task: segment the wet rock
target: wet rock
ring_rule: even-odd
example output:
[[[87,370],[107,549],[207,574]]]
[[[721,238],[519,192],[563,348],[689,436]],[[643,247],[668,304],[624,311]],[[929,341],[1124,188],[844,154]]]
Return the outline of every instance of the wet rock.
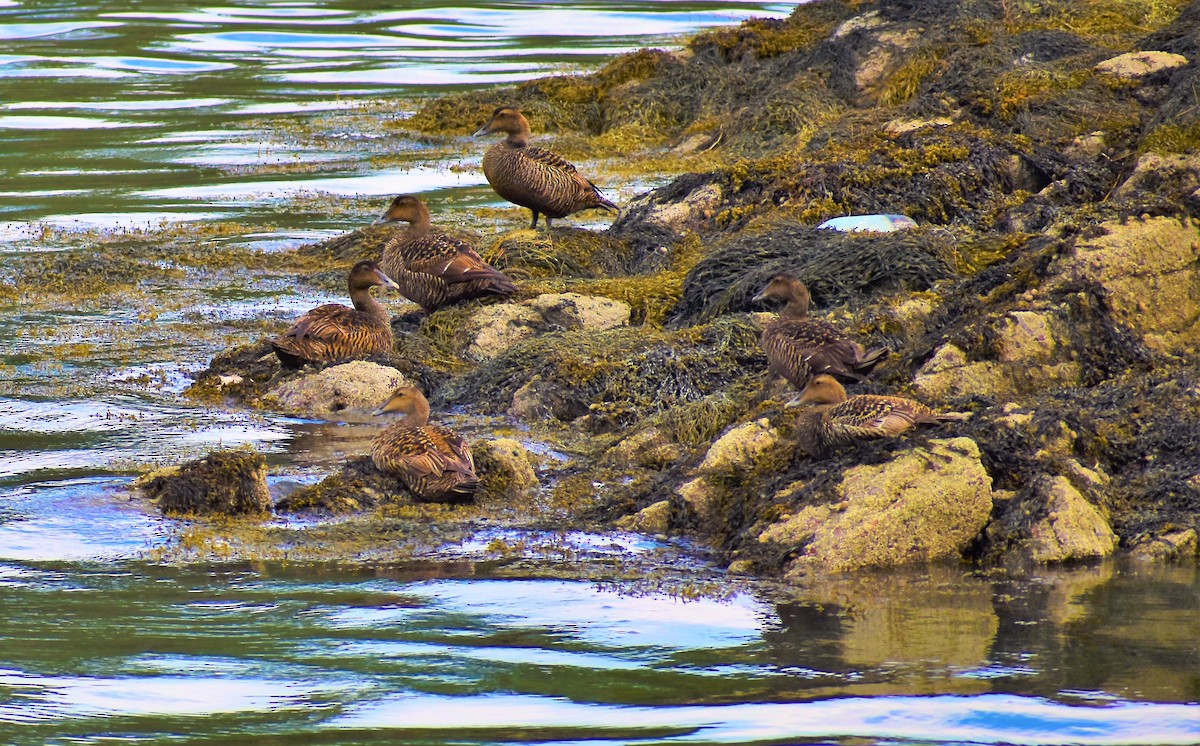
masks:
[[[1130,551],[1130,555],[1140,560],[1159,562],[1168,562],[1183,559],[1195,559],[1200,553],[1200,539],[1195,529],[1185,528],[1166,532],[1152,536],[1147,536],[1132,547]]]
[[[267,403],[284,411],[321,419],[369,421],[371,411],[381,404],[396,387],[412,384],[401,372],[393,368],[366,361],[355,361],[329,368],[278,384],[270,389],[265,399]]]
[[[1186,66],[1189,60],[1182,55],[1159,51],[1137,51],[1120,55],[1101,62],[1095,66],[1096,71],[1127,80],[1140,80],[1152,77],[1161,73]]]
[[[1107,520],[1098,507],[1094,505],[1063,475],[1041,480],[1037,488],[1036,498],[1044,503],[1048,514],[1032,526],[1029,550],[1033,560],[1046,563],[1105,557],[1114,553],[1118,541]]]
[[[710,478],[713,473],[739,467],[744,468],[754,464],[757,459],[779,442],[780,433],[764,418],[734,427],[713,443],[695,472],[696,476],[679,486],[676,491],[680,498],[705,522],[714,519],[718,509],[716,504],[720,491]]]
[[[523,302],[492,305],[480,310],[468,322],[475,336],[466,351],[467,357],[479,361],[492,359],[521,341],[547,332],[580,329],[608,329],[628,325],[630,316],[630,306],[624,302],[603,297],[581,295],[577,293],[544,294]]]
[[[659,427],[649,427],[625,437],[606,452],[603,457],[604,463],[612,465],[624,465],[633,464],[642,468],[659,469],[680,459],[684,454],[684,449]]]
[[[855,466],[845,471],[836,490],[839,502],[804,508],[764,530],[758,541],[779,546],[781,550],[799,547],[799,553],[786,570],[791,577],[814,572],[843,572],[870,567],[883,567],[959,558],[987,524],[992,508],[991,478],[982,465],[977,443],[966,437],[930,441],[929,446],[903,452],[884,464]]]
[[[480,484],[480,498],[511,499],[526,495],[541,487],[530,454],[519,441],[506,437],[472,444],[472,451]]]
[[[1114,318],[1145,335],[1146,345],[1172,352],[1200,340],[1200,281],[1200,225],[1194,220],[1163,218],[1104,223],[1102,235],[1076,243],[1074,255],[1065,259],[1059,270],[1065,278],[1080,277],[1100,283],[1107,291]]]
[[[670,528],[671,504],[669,500],[662,500],[654,503],[634,514],[623,517],[616,522],[616,526],[622,530],[651,534],[666,534]]]
[[[270,513],[271,500],[266,480],[267,472],[265,456],[255,452],[238,450],[212,452],[202,459],[150,473],[137,480],[135,486],[157,503],[162,512],[203,515],[257,515]]]

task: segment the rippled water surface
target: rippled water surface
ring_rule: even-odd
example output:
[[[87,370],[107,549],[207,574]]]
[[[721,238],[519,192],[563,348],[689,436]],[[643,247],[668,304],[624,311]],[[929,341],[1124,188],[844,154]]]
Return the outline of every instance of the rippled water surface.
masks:
[[[339,297],[273,270],[196,272],[167,258],[131,292],[39,306],[0,303],[0,743],[423,744],[861,743],[1200,744],[1200,580],[1195,569],[1114,564],[996,579],[945,569],[829,581],[781,591],[755,586],[714,599],[677,584],[668,595],[654,578],[600,584],[560,579],[578,564],[647,556],[704,580],[712,574],[689,548],[631,535],[517,534],[496,528],[440,548],[436,559],[364,570],[295,561],[171,568],[152,564],[164,542],[189,528],[153,514],[123,491],[134,471],[248,443],[269,455],[273,489],[307,478],[365,447],[373,429],[201,406],[180,396],[191,373],[224,347],[278,328],[303,310]],[[697,28],[792,12],[791,2],[435,2],[78,3],[0,0],[0,283],[18,261],[45,260],[100,236],[179,223],[212,228],[210,244],[276,252],[368,222],[389,194],[429,192],[447,209],[496,203],[471,156],[446,161],[416,142],[397,144],[354,114],[365,107],[405,117],[422,95],[594,68],[617,52],[648,45],[669,47]],[[543,546],[532,560],[494,547]]]

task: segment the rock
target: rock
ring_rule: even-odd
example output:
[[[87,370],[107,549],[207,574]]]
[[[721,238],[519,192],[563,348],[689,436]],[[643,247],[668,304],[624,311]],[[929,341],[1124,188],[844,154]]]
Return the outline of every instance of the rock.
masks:
[[[480,497],[510,499],[526,495],[537,490],[540,484],[532,462],[532,457],[525,447],[516,439],[501,438],[472,444],[472,451],[480,481]]]
[[[889,121],[884,128],[885,132],[891,135],[896,136],[931,127],[946,127],[954,124],[954,120],[949,117],[936,117],[925,119],[906,119],[902,118]]]
[[[649,205],[644,217],[644,221],[677,232],[682,232],[689,226],[697,222],[711,217],[722,205],[724,198],[723,190],[717,184],[709,184],[695,190],[679,201]]]
[[[1050,360],[1058,347],[1057,337],[1061,336],[1055,319],[1046,314],[1032,311],[1012,311],[1001,320],[998,331],[999,360],[1006,362],[1017,362],[1024,363]]]
[[[676,492],[688,506],[705,522],[715,517],[718,492],[707,475],[720,470],[726,470],[732,467],[750,467],[768,450],[779,442],[780,434],[766,418],[734,427],[713,443],[695,472],[697,476],[678,487]]]
[[[1156,562],[1173,561],[1181,559],[1195,559],[1200,553],[1200,539],[1195,529],[1187,528],[1167,532],[1153,536],[1149,536],[1140,541],[1131,549],[1130,554],[1136,559]]]
[[[1200,341],[1200,324],[1195,323],[1200,316],[1200,229],[1196,221],[1162,217],[1143,220],[1131,220],[1124,224],[1113,222],[1101,224],[1105,232],[1098,237],[1078,242],[1073,255],[1062,260],[1059,270],[1067,279],[1078,276],[1097,282],[1106,289],[1114,318],[1145,335],[1146,342],[1172,352]]]
[[[413,385],[401,372],[393,368],[366,361],[354,361],[329,368],[278,384],[267,391],[268,402],[285,411],[321,419],[356,420],[369,421],[371,411],[381,404],[397,386]]]
[[[1099,72],[1108,74],[1127,80],[1140,80],[1151,77],[1159,73],[1186,66],[1189,60],[1182,55],[1160,51],[1138,51],[1120,55],[1098,63],[1094,69]]]
[[[925,398],[944,399],[952,395],[960,396],[1003,397],[1011,396],[1015,391],[1015,387],[1004,367],[993,361],[968,362],[965,352],[953,344],[945,344],[917,373],[913,383]]]
[[[634,514],[622,517],[615,522],[618,529],[649,534],[664,534],[668,532],[670,525],[671,505],[669,500],[663,500],[654,503]]]
[[[1042,480],[1037,487],[1038,496],[1049,511],[1046,517],[1031,527],[1030,551],[1034,561],[1046,563],[1105,557],[1114,553],[1118,541],[1107,521],[1098,508],[1087,500],[1079,490],[1063,475]]]
[[[506,410],[509,415],[520,420],[539,420],[551,416],[551,405],[544,398],[543,391],[546,387],[540,375],[536,375],[514,392],[511,406]]]
[[[1163,154],[1151,152],[1143,155],[1139,158],[1133,170],[1114,192],[1114,196],[1121,198],[1135,198],[1140,195],[1153,194],[1157,196],[1180,195],[1189,194],[1200,188],[1200,156],[1193,154]]]
[[[271,500],[266,480],[267,474],[266,461],[263,455],[250,451],[214,451],[204,458],[144,475],[135,482],[135,487],[157,503],[162,512],[204,515],[257,515],[270,513]]]
[[[791,577],[813,572],[843,572],[870,567],[885,567],[958,558],[989,522],[993,499],[990,477],[982,465],[977,444],[970,438],[931,440],[928,447],[909,450],[882,464],[857,466],[846,470],[836,490],[840,503],[806,507],[766,529],[759,537],[760,542],[778,545],[781,550],[802,548],[786,570]]]
[[[680,459],[684,454],[683,448],[669,437],[667,433],[657,427],[648,427],[624,438],[605,452],[603,459],[605,463],[615,465],[626,465],[633,464],[642,468],[659,469]]]
[[[628,325],[630,316],[630,306],[624,302],[597,296],[586,296],[575,293],[544,294],[523,302],[491,305],[482,309],[467,322],[474,336],[466,351],[466,356],[477,361],[490,360],[521,341],[543,333],[576,329],[608,329]]]

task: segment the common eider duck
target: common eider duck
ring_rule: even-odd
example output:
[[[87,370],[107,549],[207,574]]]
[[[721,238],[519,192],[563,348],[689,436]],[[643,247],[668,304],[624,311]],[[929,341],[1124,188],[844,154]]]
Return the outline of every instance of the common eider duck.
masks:
[[[757,302],[768,300],[782,300],[786,302],[777,319],[766,322],[760,342],[768,358],[770,373],[783,377],[799,390],[814,376],[823,373],[850,380],[862,380],[891,350],[880,348],[869,352],[830,323],[809,317],[810,292],[802,281],[788,274],[778,274],[752,299]]]
[[[417,387],[405,386],[395,390],[386,402],[374,411],[374,415],[397,413],[404,415],[402,420],[386,427],[372,440],[371,459],[376,468],[385,473],[397,477],[424,502],[467,502],[472,500],[478,488],[478,482],[469,445],[461,436],[445,426],[428,423],[430,409],[428,401]]]
[[[395,198],[377,223],[400,221],[409,222],[409,228],[390,239],[383,248],[381,267],[397,284],[401,293],[430,313],[445,305],[480,297],[512,295],[517,289],[510,278],[484,261],[468,242],[431,227],[429,210],[420,198],[409,195],[402,195]]]
[[[391,350],[394,342],[389,313],[384,306],[371,296],[370,289],[377,286],[397,289],[397,285],[372,261],[361,261],[354,265],[348,276],[348,286],[353,308],[334,303],[322,305],[304,314],[283,334],[271,341],[273,349],[283,368],[301,368],[307,363],[326,363],[364,357]]]
[[[802,408],[796,428],[801,447],[813,455],[823,456],[840,446],[850,445],[862,441],[896,437],[908,430],[923,425],[935,425],[968,419],[969,415],[964,413],[940,413],[921,403],[901,397],[870,395],[848,396],[841,383],[831,375],[821,373],[810,380],[797,399],[787,406]]]
[[[482,162],[484,173],[491,186],[505,200],[532,210],[531,229],[536,228],[540,213],[545,215],[548,229],[552,220],[589,208],[602,208],[619,212],[618,206],[603,196],[594,184],[577,171],[575,166],[555,153],[529,144],[531,133],[529,122],[516,107],[503,106],[496,109],[492,116],[474,135],[480,136],[498,132],[507,133],[507,138],[487,149]]]

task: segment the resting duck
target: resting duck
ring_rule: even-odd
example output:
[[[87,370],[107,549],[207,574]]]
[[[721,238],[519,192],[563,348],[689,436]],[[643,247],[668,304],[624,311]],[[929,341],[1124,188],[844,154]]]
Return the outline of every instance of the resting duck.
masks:
[[[787,406],[804,407],[797,429],[800,446],[813,455],[826,455],[835,448],[868,440],[896,437],[914,427],[966,420],[969,415],[962,413],[940,413],[916,401],[899,397],[872,395],[857,395],[848,397],[841,383],[831,375],[819,374],[810,380],[796,401]]]
[[[377,223],[404,221],[410,224],[407,230],[392,237],[384,246],[380,264],[386,273],[395,280],[401,293],[430,313],[447,304],[487,296],[507,296],[517,291],[510,278],[484,261],[468,242],[431,228],[429,211],[422,199],[409,195],[402,195],[395,198]]]
[[[385,307],[372,297],[370,289],[377,286],[395,289],[399,287],[372,261],[360,261],[349,272],[348,286],[353,308],[338,304],[324,304],[301,316],[284,334],[272,340],[271,344],[283,368],[299,368],[308,363],[324,363],[364,357],[393,349],[394,339],[389,315]]]
[[[864,347],[827,322],[808,317],[810,294],[803,281],[789,275],[781,274],[774,277],[752,300],[759,302],[770,299],[787,301],[777,319],[765,324],[761,344],[768,358],[770,373],[783,377],[798,389],[803,388],[810,378],[818,374],[827,373],[846,379],[861,381],[890,351],[886,347],[867,352]]]
[[[474,135],[479,136],[499,132],[507,133],[506,139],[490,147],[485,153],[482,164],[486,178],[496,192],[505,200],[532,210],[531,229],[535,228],[540,214],[545,214],[548,229],[553,218],[560,218],[582,210],[597,207],[617,211],[618,207],[603,196],[595,185],[577,171],[575,166],[555,153],[529,144],[531,133],[529,122],[516,107],[498,107],[488,121]]]
[[[371,451],[372,462],[382,472],[398,477],[421,501],[440,502],[467,502],[473,500],[478,484],[471,452],[467,443],[461,436],[445,426],[428,424],[430,409],[428,401],[418,389],[412,386],[405,386],[395,390],[387,401],[371,414],[401,413],[406,416],[402,420],[388,426],[373,439]]]

